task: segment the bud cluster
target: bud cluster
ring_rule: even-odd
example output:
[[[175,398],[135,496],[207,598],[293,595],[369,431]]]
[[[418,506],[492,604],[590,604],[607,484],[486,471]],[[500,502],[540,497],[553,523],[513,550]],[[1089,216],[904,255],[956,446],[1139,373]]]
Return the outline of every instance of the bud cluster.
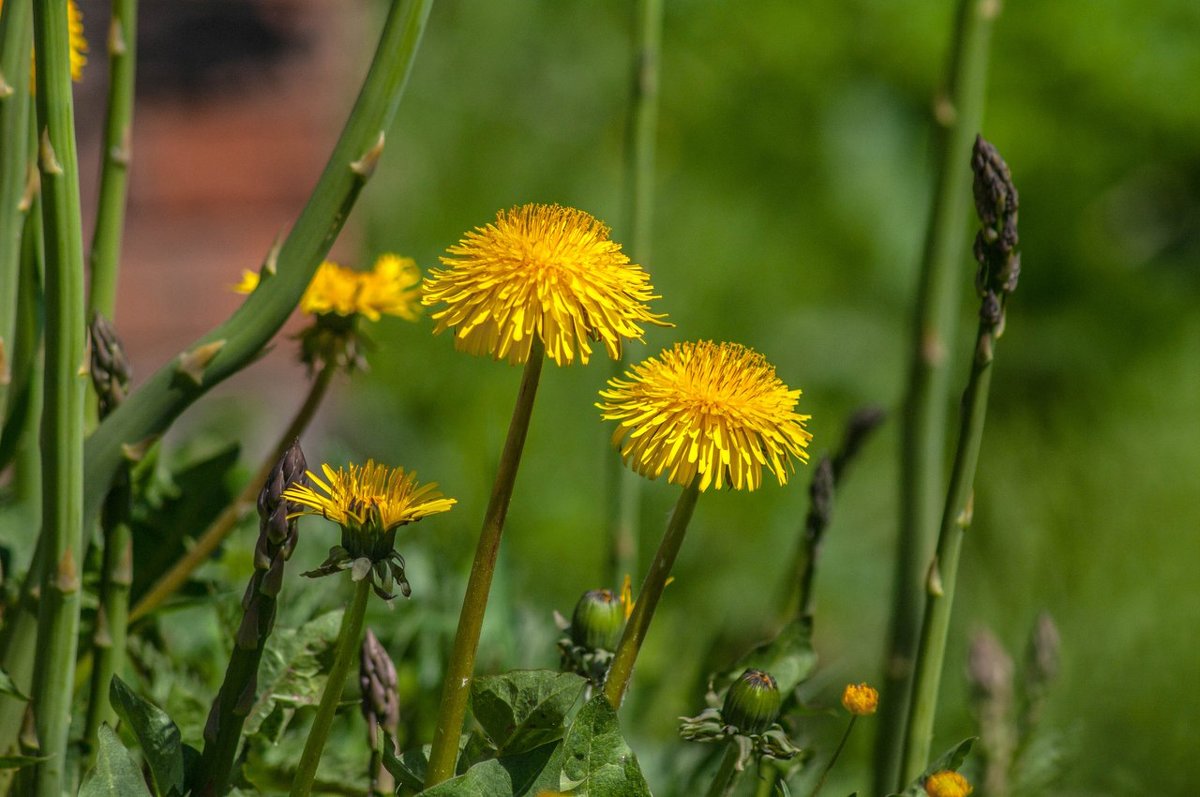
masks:
[[[558,642],[561,658],[561,669],[579,674],[587,678],[593,686],[600,686],[603,682],[625,625],[625,601],[611,589],[596,589],[587,592],[578,600],[569,623],[560,616],[556,616],[556,622],[564,633]]]
[[[1020,255],[1017,249],[1019,241],[1017,226],[1019,200],[1008,166],[992,144],[977,135],[970,163],[974,174],[973,190],[976,207],[982,226],[974,241],[974,255],[979,264],[976,280],[976,288],[982,300],[980,313],[981,321],[998,336],[1003,330],[1005,300],[1016,288],[1020,273]]]
[[[710,688],[707,698],[709,706],[697,716],[681,718],[680,734],[683,739],[701,742],[720,742],[728,740],[737,746],[739,754],[736,767],[740,772],[754,756],[783,760],[793,759],[802,752],[790,739],[778,720],[782,704],[782,696],[773,677],[767,672],[752,668],[746,670],[728,689],[723,699]]]

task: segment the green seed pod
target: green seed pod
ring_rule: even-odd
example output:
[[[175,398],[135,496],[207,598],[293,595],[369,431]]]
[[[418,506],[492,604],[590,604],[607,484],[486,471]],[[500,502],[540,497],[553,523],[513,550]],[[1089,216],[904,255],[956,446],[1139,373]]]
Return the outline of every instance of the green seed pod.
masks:
[[[726,724],[736,727],[743,734],[760,734],[772,725],[779,715],[782,699],[775,680],[768,672],[748,668],[730,688],[726,696],[722,710],[722,714]]]
[[[571,639],[578,646],[589,649],[603,649],[611,651],[615,649],[625,622],[623,605],[619,598],[612,590],[600,589],[586,592],[580,599],[575,607],[570,628]]]

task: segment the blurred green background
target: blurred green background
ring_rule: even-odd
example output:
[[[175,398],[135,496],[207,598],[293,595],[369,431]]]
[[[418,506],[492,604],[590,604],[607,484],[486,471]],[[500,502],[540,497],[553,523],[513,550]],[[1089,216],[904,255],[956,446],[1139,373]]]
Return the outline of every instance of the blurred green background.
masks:
[[[1061,629],[1064,664],[1045,721],[1061,733],[1067,757],[1057,793],[1067,795],[1185,795],[1200,789],[1196,720],[1200,715],[1200,137],[1200,5],[1191,0],[1008,3],[995,26],[984,132],[1007,158],[1021,194],[1022,277],[998,351],[991,407],[977,481],[975,522],[966,542],[935,749],[973,733],[963,669],[968,635],[990,626],[1017,657],[1038,610],[1049,610]],[[630,355],[639,360],[680,339],[739,341],[766,354],[812,416],[813,455],[835,448],[849,412],[868,402],[896,410],[903,395],[914,293],[932,181],[931,104],[944,70],[954,3],[919,0],[829,0],[717,3],[677,0],[666,5],[653,253],[645,264],[676,329],[652,329]],[[380,168],[356,214],[365,233],[363,261],[382,249],[410,254],[427,270],[466,230],[491,220],[498,209],[533,200],[579,206],[608,221],[622,241],[623,142],[631,77],[630,3],[439,1]],[[401,625],[425,611],[452,623],[519,379],[518,368],[454,353],[449,336],[432,337],[427,318],[417,327],[393,320],[378,328],[370,372],[341,387],[305,446],[311,462],[375,458],[415,468],[461,502],[452,514],[418,527],[404,544],[415,598],[377,621]],[[786,487],[704,495],[636,673],[643,690],[625,720],[656,789],[670,794],[675,717],[702,709],[703,675],[728,663],[774,626],[807,502],[807,468]],[[599,362],[545,372],[511,512],[480,666],[554,666],[552,609],[567,614],[583,590],[606,585],[603,507],[609,432],[592,403],[612,368]],[[823,663],[807,694],[816,705],[835,705],[841,684],[880,678],[898,500],[899,435],[894,416],[867,448],[840,493],[819,574],[816,644]],[[948,407],[957,405],[973,330],[973,260],[963,250],[962,318]],[[862,722],[829,791],[866,790],[871,724]],[[659,481],[644,488],[645,557],[652,551],[678,489]],[[813,744],[828,752],[843,721],[818,713],[811,722]],[[438,689],[435,640],[416,676],[421,691]]]

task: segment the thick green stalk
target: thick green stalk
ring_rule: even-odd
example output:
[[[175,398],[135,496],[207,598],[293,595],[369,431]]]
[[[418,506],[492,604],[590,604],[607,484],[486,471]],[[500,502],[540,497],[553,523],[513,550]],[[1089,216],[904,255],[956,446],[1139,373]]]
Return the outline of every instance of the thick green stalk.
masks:
[[[29,179],[26,142],[28,133],[31,102],[29,91],[29,69],[32,38],[32,8],[29,2],[9,2],[0,7],[0,425],[6,417],[10,384],[14,376],[13,359],[22,234],[29,203],[22,201]]]
[[[42,571],[33,693],[33,709],[41,755],[47,758],[36,767],[36,793],[45,797],[60,797],[67,780],[65,770],[80,608],[80,570],[83,560],[83,441],[85,378],[83,373],[85,316],[81,219],[70,66],[67,0],[40,0],[33,5],[37,78],[36,100],[46,268],[45,281],[45,400],[42,430],[43,468]]]
[[[626,693],[636,659],[680,548],[699,495],[698,480],[683,490],[676,504],[661,542],[636,599],[634,610],[627,623],[614,655],[604,686],[605,695],[612,706],[619,707]]]
[[[326,363],[317,374],[302,405],[258,470],[234,500],[217,517],[188,550],[135,604],[130,614],[130,620],[135,621],[157,608],[186,582],[195,570],[208,560],[241,519],[254,507],[257,497],[273,467],[290,445],[302,436],[324,399],[337,368],[333,363]]]
[[[654,179],[659,89],[659,67],[663,21],[663,0],[636,0],[636,38],[630,114],[626,133],[625,228],[630,238],[629,252],[633,261],[646,267],[651,255]],[[610,583],[618,586],[626,574],[636,577],[638,571],[639,515],[642,478],[623,466],[619,458],[610,458],[608,524],[609,535]],[[614,364],[614,375],[619,375],[626,361],[622,358]]]
[[[425,786],[429,788],[450,778],[454,773],[480,634],[499,551],[505,520],[521,458],[544,360],[544,347],[540,338],[535,337],[523,373],[509,428],[486,511],[464,598],[452,651],[443,685],[439,712],[430,754]]]
[[[125,215],[129,164],[131,156],[131,130],[133,113],[136,58],[137,0],[113,0],[108,38],[108,49],[110,69],[106,117],[102,148],[102,164],[96,222],[89,259],[90,271],[89,315],[98,313],[111,320],[115,318],[115,305],[121,244]]]
[[[736,766],[739,755],[738,746],[732,743],[727,743],[719,768],[707,792],[705,797],[728,797],[733,791],[738,773]]]
[[[945,93],[937,98],[934,116],[937,127],[937,178],[925,241],[917,300],[908,385],[901,436],[901,512],[890,619],[875,754],[874,793],[886,793],[893,787],[900,764],[900,742],[908,710],[908,699],[919,620],[922,570],[932,553],[936,525],[944,489],[944,457],[949,391],[948,354],[960,307],[959,276],[966,245],[970,190],[969,160],[973,138],[981,124],[992,23],[999,10],[999,0],[960,0]]]
[[[182,411],[212,387],[254,361],[297,304],[310,279],[340,231],[359,194],[378,162],[426,23],[432,0],[394,0],[388,13],[372,65],[330,159],[302,213],[281,245],[270,253],[264,265],[263,282],[227,320],[149,378],[88,439],[85,452],[86,490],[84,497],[85,514],[90,517],[98,511],[111,479],[122,459],[122,446],[137,444],[164,431]]]
[[[367,577],[357,582],[352,603],[343,616],[335,651],[334,659],[318,709],[295,774],[290,792],[291,797],[305,797],[311,793],[321,754],[325,745],[344,686],[352,665],[357,659],[363,628],[367,602],[371,592],[371,578]]]
[[[910,712],[904,736],[903,766],[899,783],[910,783],[924,771],[928,763],[939,689],[956,581],[961,545],[965,531],[970,524],[973,483],[983,433],[992,370],[994,334],[990,326],[982,323],[969,381],[963,396],[961,428],[935,555],[927,573],[924,617],[918,646]]]

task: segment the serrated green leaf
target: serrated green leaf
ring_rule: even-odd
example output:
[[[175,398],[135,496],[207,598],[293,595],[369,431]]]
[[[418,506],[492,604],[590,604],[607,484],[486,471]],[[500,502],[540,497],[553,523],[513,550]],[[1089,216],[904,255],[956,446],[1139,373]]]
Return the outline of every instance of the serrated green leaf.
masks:
[[[774,639],[755,648],[739,660],[736,666],[726,675],[726,681],[730,682],[741,675],[747,667],[764,670],[773,676],[781,693],[787,695],[798,685],[809,678],[816,668],[817,655],[811,644],[812,627],[811,618],[797,618],[786,625]]]
[[[4,670],[0,669],[0,694],[6,694],[27,702],[30,698],[22,693],[8,674]]]
[[[519,754],[483,761],[471,767],[463,774],[420,793],[421,797],[522,797],[532,794],[549,762],[553,759],[559,743],[555,742]]]
[[[565,731],[565,718],[582,693],[588,681],[576,674],[545,670],[518,671],[475,679],[471,686],[473,713],[501,755],[521,753],[560,739]]]
[[[572,792],[577,797],[649,797],[650,793],[635,755],[622,736],[615,711],[602,693],[589,701],[579,712],[568,730],[563,743],[563,759],[559,790]]]
[[[106,724],[102,724],[97,732],[98,748],[96,763],[85,778],[78,794],[79,797],[135,797],[142,795],[149,797],[150,793],[142,776],[140,768],[129,751],[125,749],[114,731]]]
[[[179,729],[165,712],[136,694],[115,674],[110,683],[110,700],[115,711],[130,728],[138,740],[146,760],[150,767],[157,793],[167,797],[184,794],[186,778],[185,753]]]
[[[928,797],[923,785],[928,777],[936,772],[947,770],[958,771],[969,753],[977,737],[972,737],[962,741],[942,754],[930,764],[922,774],[910,784],[903,792],[889,795],[888,797]]]
[[[322,672],[321,659],[335,646],[343,612],[336,610],[317,617],[297,629],[277,629],[268,640],[259,669],[258,684],[259,694],[248,715],[243,729],[246,736],[261,735],[273,744],[281,737],[297,708],[318,705],[326,678]]]

